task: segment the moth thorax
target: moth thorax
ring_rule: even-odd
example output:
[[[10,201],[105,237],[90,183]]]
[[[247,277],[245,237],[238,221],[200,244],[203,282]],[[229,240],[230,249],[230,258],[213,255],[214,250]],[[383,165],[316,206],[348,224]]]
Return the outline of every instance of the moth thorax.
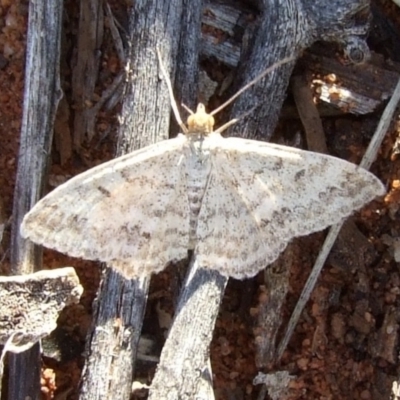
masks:
[[[199,102],[195,113],[189,116],[187,121],[188,129],[189,134],[194,133],[207,134],[213,131],[214,121],[214,117],[209,114],[205,111],[205,106]]]

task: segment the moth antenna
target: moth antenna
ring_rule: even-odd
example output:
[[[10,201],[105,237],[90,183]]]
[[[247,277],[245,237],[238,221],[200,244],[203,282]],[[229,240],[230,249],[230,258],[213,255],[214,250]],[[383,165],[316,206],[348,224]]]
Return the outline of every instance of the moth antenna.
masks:
[[[248,111],[238,117],[231,120],[226,123],[214,131],[217,133],[220,133],[227,129],[229,127],[237,122],[241,119],[245,118],[248,115],[252,113],[257,106],[253,107]]]
[[[214,115],[219,112],[232,102],[247,89],[255,84],[273,70],[277,68],[282,65],[295,60],[295,56],[291,56],[283,59],[275,63],[269,67],[257,76],[238,91],[229,99],[224,103],[216,109],[210,113],[210,115]]]
[[[161,72],[166,82],[171,103],[171,106],[176,120],[178,124],[181,128],[183,132],[183,133],[187,134],[188,130],[184,123],[183,123],[181,118],[179,112],[174,96],[171,82],[163,63],[159,49],[158,48],[156,49]]]
[[[194,115],[195,113],[188,107],[183,103],[181,103],[181,105],[189,114]]]

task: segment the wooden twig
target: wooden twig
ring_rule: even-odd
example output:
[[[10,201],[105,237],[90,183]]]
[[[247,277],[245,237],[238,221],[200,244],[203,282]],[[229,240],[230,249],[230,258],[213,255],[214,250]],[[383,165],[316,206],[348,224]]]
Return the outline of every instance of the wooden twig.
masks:
[[[205,10],[202,23],[212,29],[205,29],[205,34],[203,34],[201,46],[203,56],[210,59],[215,59],[224,64],[230,67],[237,67],[240,59],[241,44],[235,34],[236,29],[244,30],[247,24],[244,24],[244,21],[252,19],[254,11],[247,7],[243,1],[234,5],[223,2],[210,2],[205,5]],[[222,31],[227,40],[220,40],[212,35],[215,31],[219,33]]]
[[[73,144],[78,151],[87,134],[87,113],[93,100],[94,91],[98,76],[100,59],[100,54],[99,50],[103,40],[104,20],[103,1],[93,0],[80,1],[80,14],[78,44],[77,55],[77,61],[73,70],[72,89],[72,94],[75,112],[74,119]]]
[[[264,274],[264,285],[259,287],[258,304],[256,310],[256,315],[257,321],[253,330],[256,350],[255,361],[256,365],[259,370],[269,369],[270,371],[275,362],[276,346],[276,338],[282,323],[282,308],[286,299],[287,292],[289,291],[289,279],[291,266],[298,255],[295,251],[295,246],[291,242],[286,249],[276,261],[265,269]]]
[[[183,0],[184,8],[185,12],[182,15],[182,27],[179,40],[179,55],[175,77],[174,88],[175,96],[178,104],[184,103],[193,110],[196,108],[199,101],[198,97],[199,81],[199,59],[201,47],[201,22],[203,1],[199,0],[192,1],[190,0]],[[171,133],[175,135],[178,127],[174,118],[171,119]]]
[[[368,63],[361,65],[344,65],[339,60],[328,57],[316,49],[314,54],[307,53],[302,60],[307,67],[310,73],[321,77],[325,77],[333,74],[334,79],[330,82],[325,79],[321,81],[319,91],[319,99],[336,107],[342,109],[347,113],[351,113],[357,115],[364,115],[376,111],[392,94],[397,83],[400,68],[398,64],[383,61],[378,55],[374,55]],[[318,82],[314,82],[315,86]]]
[[[104,105],[115,93],[119,94],[117,101],[119,101],[121,96],[119,89],[121,88],[125,75],[125,71],[121,71],[114,79],[113,81],[103,92],[100,99],[93,105],[91,100],[93,96],[95,87],[97,80],[97,69],[89,81],[85,80],[85,85],[82,87],[82,78],[86,76],[86,68],[99,68],[99,63],[97,51],[97,46],[101,43],[104,28],[99,26],[103,21],[103,14],[101,8],[95,9],[90,9],[82,5],[81,15],[86,12],[99,20],[97,21],[91,21],[91,29],[81,29],[78,46],[78,62],[74,71],[73,87],[74,91],[74,99],[76,107],[75,113],[74,138],[74,144],[77,149],[85,138],[90,141],[95,136],[95,125],[97,116],[99,112]],[[123,66],[126,62],[126,56],[124,52],[123,43],[116,26],[113,14],[107,1],[103,6],[108,19],[108,26],[110,30],[119,59]],[[96,37],[93,36],[93,29],[96,29]]]
[[[331,227],[309,277],[293,312],[283,339],[279,345],[278,352],[278,358],[281,357],[288,343],[296,325],[314,287],[324,264],[344,222],[342,222]],[[400,79],[391,98],[384,111],[374,135],[359,166],[368,170],[375,159],[392,120],[393,115],[400,100]]]
[[[296,75],[291,79],[293,96],[295,100],[297,109],[304,128],[307,142],[309,150],[322,153],[328,153],[328,149],[326,143],[325,136],[321,120],[317,109],[313,101],[313,96],[310,87],[310,83],[304,75]]]
[[[181,28],[182,1],[148,1],[141,0],[134,2],[130,10],[129,23],[130,29],[128,41],[130,45],[127,61],[127,81],[122,112],[118,143],[117,155],[121,155],[163,139],[168,139],[170,116],[170,103],[165,83],[159,77],[159,68],[156,53],[157,48],[161,49],[162,57],[170,76],[174,77],[175,63],[178,50],[177,38]],[[88,337],[86,362],[82,377],[80,399],[130,399],[137,350],[147,297],[149,279],[137,280],[125,280],[110,268],[106,268],[96,304],[92,329]]]
[[[115,48],[119,58],[120,62],[124,65],[126,61],[126,57],[125,50],[123,45],[123,41],[116,25],[116,21],[113,14],[110,6],[108,2],[106,1],[104,5],[106,14],[108,21],[108,26],[110,30],[113,40]]]
[[[212,380],[212,374],[208,365],[209,349],[215,322],[228,278],[221,276],[218,272],[198,269],[197,264],[193,259],[182,293],[181,293],[173,324],[169,332],[167,340],[163,348],[157,372],[153,380],[148,399],[163,399],[167,400],[200,398],[209,400],[213,399],[213,393],[204,388],[210,388]],[[209,393],[204,397],[204,392]]]
[[[157,370],[150,389],[149,398],[155,399],[195,398],[206,398],[211,400],[213,396],[211,364],[209,358],[209,347],[212,337],[216,317],[223,294],[227,279],[212,271],[198,270],[194,256],[190,264],[187,280],[180,295],[174,321],[163,348]],[[180,43],[175,88],[178,101],[188,104],[193,110],[197,104],[198,88],[198,62],[200,47],[200,33],[202,10],[202,0],[184,0],[184,9],[191,12],[184,12],[180,37]],[[199,377],[198,370],[202,371]]]
[[[125,73],[126,72],[122,71],[115,77],[113,81],[103,92],[100,99],[96,103],[94,106],[87,110],[86,114],[87,122],[86,120],[87,126],[87,134],[89,140],[93,138],[95,133],[95,128],[96,118],[100,110],[103,106],[110,98],[121,86],[125,77]]]
[[[63,2],[59,1],[45,1],[39,0],[29,3],[29,21],[28,26],[24,100],[17,174],[14,196],[11,244],[11,273],[20,275],[30,273],[41,267],[41,249],[20,237],[19,230],[20,224],[25,214],[41,197],[46,181],[48,158],[50,152],[56,109],[61,96],[61,92],[59,80],[59,67],[62,13]],[[8,398],[13,399],[38,398],[40,381],[39,373],[40,369],[39,346],[36,345],[26,352],[9,356],[9,389]]]
[[[338,108],[343,109],[345,113],[351,113],[361,115],[375,111],[392,93],[397,81],[398,64],[392,62],[388,63],[380,59],[375,53],[368,62],[362,65],[347,65],[329,55],[325,45],[322,49],[315,46],[303,54],[302,63],[315,75],[324,76],[333,74],[338,78],[338,82],[330,82],[321,80],[321,93],[319,97],[321,101],[337,107],[326,110],[319,110],[332,115]],[[219,40],[212,35],[213,29],[206,29],[202,39],[202,57],[214,58],[220,62],[233,68],[239,64],[241,50],[239,41],[231,38],[235,29],[243,29],[247,26],[240,24],[240,20],[254,18],[254,11],[246,10],[241,3],[239,8],[230,6],[218,2],[206,4],[207,13],[203,19],[203,24],[217,29],[225,34],[230,39],[226,40]],[[284,117],[288,112],[285,108],[282,112]],[[209,13],[212,17],[207,16]]]

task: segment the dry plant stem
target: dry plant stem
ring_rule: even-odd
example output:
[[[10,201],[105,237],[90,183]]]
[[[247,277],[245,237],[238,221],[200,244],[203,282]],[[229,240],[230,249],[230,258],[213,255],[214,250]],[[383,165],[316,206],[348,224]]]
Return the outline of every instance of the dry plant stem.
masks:
[[[278,359],[280,359],[287,345],[296,326],[304,307],[308,300],[315,285],[323,266],[336,239],[343,224],[342,222],[331,227],[311,273],[307,281],[293,312],[283,339],[279,345],[278,352]],[[385,109],[379,123],[375,133],[360,164],[361,167],[368,169],[377,156],[380,147],[392,120],[393,115],[400,100],[400,79],[391,98]]]
[[[178,104],[185,103],[190,108],[195,110],[199,102],[199,95],[198,91],[199,81],[199,59],[201,48],[201,21],[203,9],[203,1],[197,0],[183,0],[184,9],[189,11],[182,14],[181,30],[179,40],[179,49],[176,74],[174,84],[174,91]],[[177,127],[174,118],[171,118],[171,127],[170,134],[175,137]]]
[[[369,169],[376,158],[380,147],[392,122],[393,116],[400,100],[400,78],[391,97],[391,98],[385,109],[379,122],[378,126],[374,135],[360,164],[361,168]]]
[[[121,86],[123,82],[125,76],[125,72],[120,72],[114,79],[112,83],[108,86],[106,90],[104,90],[101,97],[93,107],[88,110],[86,114],[87,118],[87,132],[90,139],[94,137],[95,132],[95,128],[96,118],[98,113],[103,106],[110,98]]]
[[[180,398],[213,399],[212,374],[208,351],[217,314],[227,280],[212,271],[198,270],[195,258],[190,263],[187,280],[180,295],[175,319],[161,354],[160,362],[150,389],[150,398],[157,399],[175,399]],[[179,102],[183,101],[193,107],[197,104],[198,66],[198,61],[200,46],[200,33],[202,10],[202,0],[183,0],[184,11],[182,15],[178,60],[175,82],[175,92]],[[169,78],[160,59],[160,66],[170,93],[171,103],[176,119],[182,130],[186,133],[186,128],[181,121]],[[174,134],[175,123],[171,123],[171,129]]]
[[[325,136],[321,120],[317,109],[313,101],[313,97],[311,91],[309,82],[304,75],[298,75],[293,77],[291,81],[292,85],[292,90],[298,112],[304,128],[308,146],[308,150],[328,154],[327,144],[326,146]]]
[[[77,61],[73,70],[72,83],[73,100],[75,108],[73,139],[75,149],[79,149],[87,133],[87,114],[91,109],[87,107],[92,101],[99,71],[100,55],[99,49],[100,49],[103,39],[104,14],[102,1],[94,0],[80,0],[80,14],[78,44],[77,55]]]
[[[121,124],[119,133],[117,155],[122,155],[168,137],[170,117],[170,104],[167,88],[164,81],[159,79],[159,66],[155,49],[160,48],[162,58],[168,71],[168,75],[173,77],[175,68],[174,64],[178,49],[176,38],[180,31],[182,4],[181,0],[140,0],[134,2],[129,15],[129,41],[130,46],[127,58],[127,81],[121,115]],[[83,372],[80,394],[80,400],[109,399],[129,399],[131,395],[132,379],[147,297],[149,279],[125,280],[111,268],[106,268],[94,310],[93,326],[88,338],[86,364]]]
[[[108,2],[106,1],[104,5],[105,9],[105,12],[108,19],[108,26],[110,30],[113,40],[116,51],[120,60],[121,64],[125,64],[126,60],[126,56],[124,48],[123,41],[116,25],[116,21],[113,14],[110,6]]]
[[[27,212],[41,197],[46,181],[48,158],[50,152],[56,109],[61,96],[59,77],[60,38],[63,1],[39,1],[29,2],[29,17],[27,39],[27,45],[24,99],[17,175],[14,196],[11,253],[11,266],[13,274],[21,274],[32,273],[36,269],[41,268],[42,254],[41,249],[29,242],[22,239],[19,234],[20,223]],[[40,361],[39,346],[35,345],[32,349],[21,354],[9,356],[9,387],[8,399],[38,399],[40,393]]]
[[[180,297],[174,321],[163,349],[158,370],[153,380],[149,395],[149,399],[181,400],[194,398],[211,400],[214,396],[210,388],[212,380],[207,363],[209,355],[209,347],[212,337],[213,329],[225,288],[228,279],[216,272],[197,268],[197,263],[192,260],[189,274]]]

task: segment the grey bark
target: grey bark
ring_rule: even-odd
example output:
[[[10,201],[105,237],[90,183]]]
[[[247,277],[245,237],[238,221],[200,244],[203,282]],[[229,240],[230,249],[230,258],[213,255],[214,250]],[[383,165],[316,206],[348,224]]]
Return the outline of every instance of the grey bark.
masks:
[[[45,270],[30,274],[6,277],[0,277],[0,344],[4,345],[0,358],[0,393],[3,376],[4,358],[7,353],[21,353],[30,349],[42,338],[50,334],[56,327],[59,314],[69,304],[78,303],[83,290],[74,269],[69,267],[52,270]]]
[[[5,344],[10,337],[18,332],[18,338],[14,338],[10,351],[19,352],[29,348],[43,337],[51,333],[56,327],[56,322],[60,312],[68,305],[78,303],[83,290],[75,271],[72,267],[66,267],[53,270],[44,270],[31,274],[6,277],[0,277],[0,344]]]
[[[216,318],[223,295],[227,280],[216,272],[198,269],[194,255],[190,265],[187,280],[180,295],[174,321],[163,348],[158,368],[150,389],[149,399],[167,399],[186,398],[209,399],[213,398],[211,365],[209,359],[209,347]],[[184,1],[186,14],[184,12],[180,41],[175,88],[178,98],[182,100],[193,109],[196,105],[198,92],[198,61],[200,46],[200,32],[202,4],[201,0]]]
[[[182,0],[141,0],[135,2],[129,16],[129,42],[130,46],[127,59],[127,83],[123,102],[118,144],[117,155],[121,155],[150,144],[168,138],[170,118],[170,103],[166,84],[159,78],[159,67],[156,51],[159,47],[163,61],[173,80],[178,49],[178,38],[181,30]],[[93,327],[88,339],[86,364],[83,372],[80,399],[126,399],[130,398],[137,349],[147,297],[149,279],[127,281],[111,269],[106,268],[95,308]]]
[[[103,2],[98,0],[82,0],[80,3],[80,13],[77,58],[76,64],[73,71],[72,88],[72,92],[75,111],[74,116],[74,125],[73,140],[75,149],[79,149],[88,131],[88,124],[90,120],[90,106],[93,101],[95,87],[98,75],[100,59],[100,49],[103,39],[104,21]]]
[[[182,102],[187,106],[193,110],[196,108],[198,102],[199,64],[201,30],[202,0],[183,0],[184,11],[182,17],[181,28],[179,42],[179,50],[177,56],[177,68],[175,76],[174,91],[176,101],[179,107]],[[174,136],[181,130],[172,114],[171,117],[171,132]],[[186,123],[186,118],[181,115],[182,120]]]
[[[11,269],[13,274],[26,274],[41,266],[41,250],[29,242],[22,239],[19,234],[19,226],[25,214],[41,197],[46,179],[47,166],[51,145],[55,113],[61,94],[59,80],[59,67],[62,8],[63,3],[59,1],[39,1],[29,2],[29,19],[28,26],[24,100],[17,174],[14,196],[11,247]],[[40,371],[39,346],[35,345],[29,350],[23,353],[9,356],[9,389],[8,398],[17,400],[26,398],[35,399],[39,398],[40,392]]]
[[[246,51],[242,52],[240,68],[243,72],[239,87],[249,81],[268,66],[288,56],[299,56],[301,52],[317,40],[335,41],[340,43],[348,53],[354,54],[355,50],[366,53],[362,58],[368,58],[368,49],[363,39],[368,27],[368,0],[349,2],[342,0],[335,1],[289,0],[266,0],[257,2],[261,11],[261,15],[248,40],[253,45]],[[239,116],[256,106],[254,113],[240,121],[229,130],[229,135],[268,140],[274,131],[285,95],[288,82],[294,63],[282,67],[275,73],[270,74],[257,85],[243,94],[235,103],[232,109],[232,115]],[[358,26],[352,18],[360,10],[365,13]]]
[[[226,278],[222,276],[216,271],[197,269],[197,265],[192,265],[180,298],[173,324],[170,330],[160,358],[160,362],[150,390],[149,400],[166,399],[170,400],[177,399],[183,400],[196,399],[209,400],[213,398],[213,392],[210,388],[212,381],[211,369],[206,365],[209,358],[209,346],[211,342],[214,326],[227,282]]]

